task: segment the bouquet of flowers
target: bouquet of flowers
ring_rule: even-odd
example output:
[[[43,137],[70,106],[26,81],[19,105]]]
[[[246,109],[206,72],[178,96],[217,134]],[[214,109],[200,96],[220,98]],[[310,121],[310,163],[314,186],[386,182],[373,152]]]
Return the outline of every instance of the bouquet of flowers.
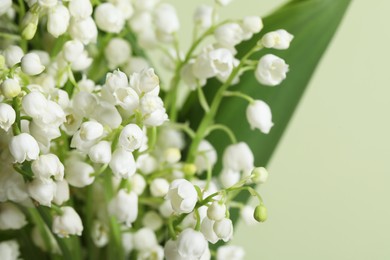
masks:
[[[264,88],[279,85],[286,77],[289,67],[284,59],[270,53],[271,49],[286,50],[294,36],[282,28],[262,33],[263,23],[259,16],[247,16],[237,20],[219,20],[219,11],[231,0],[216,0],[208,5],[199,5],[194,12],[193,40],[189,49],[183,53],[177,34],[180,25],[174,5],[154,0],[19,0],[14,3],[10,0],[1,0],[0,7],[0,175],[0,259],[35,259],[43,256],[52,259],[234,259],[244,259],[244,251],[241,247],[224,244],[231,240],[233,232],[232,209],[238,209],[246,223],[264,222],[267,218],[267,209],[260,195],[251,184],[266,183],[268,173],[264,166],[255,164],[255,157],[247,143],[238,139],[230,127],[215,121],[221,106],[222,100],[236,98],[246,102],[246,124],[239,126],[267,135],[274,125],[270,105],[236,88],[243,74],[251,73]],[[230,141],[219,154],[207,137],[214,132]],[[236,200],[238,194],[245,192],[257,199],[257,207],[252,207]],[[252,38],[255,34],[255,44],[239,55],[235,46]],[[180,112],[189,104],[196,107],[196,119]],[[261,58],[253,58],[262,50]],[[214,89],[212,96],[207,89]]]

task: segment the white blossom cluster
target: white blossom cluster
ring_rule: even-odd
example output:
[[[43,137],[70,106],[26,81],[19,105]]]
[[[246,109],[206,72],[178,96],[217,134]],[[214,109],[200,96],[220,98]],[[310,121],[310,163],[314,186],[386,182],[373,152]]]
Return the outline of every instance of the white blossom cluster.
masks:
[[[221,99],[228,96],[243,98],[249,103],[246,112],[248,127],[268,134],[273,126],[271,109],[265,101],[258,100],[238,91],[231,91],[230,86],[237,84],[243,71],[254,70],[254,76],[263,86],[278,86],[286,77],[288,66],[284,60],[271,53],[252,61],[251,56],[263,48],[288,49],[293,36],[282,29],[263,34],[254,47],[241,59],[237,59],[235,46],[259,34],[263,27],[261,17],[247,16],[240,20],[218,21],[217,9],[229,4],[230,0],[216,0],[214,5],[200,5],[194,12],[194,42],[187,53],[182,52],[176,35],[181,26],[174,6],[155,0],[26,0],[13,5],[11,0],[1,0],[0,5],[0,20],[10,31],[0,35],[0,190],[0,230],[20,230],[29,235],[36,248],[49,254],[61,255],[66,259],[82,259],[66,241],[70,236],[84,251],[101,250],[121,259],[203,259],[234,260],[244,259],[245,254],[242,248],[234,245],[222,245],[215,251],[209,245],[219,241],[228,242],[233,239],[233,223],[230,217],[232,209],[239,209],[240,217],[248,224],[266,221],[267,210],[261,197],[249,184],[264,184],[269,176],[266,168],[255,166],[255,156],[247,144],[236,140],[234,134],[228,127],[212,123]],[[189,123],[177,120],[179,91],[185,93],[198,90],[198,100],[205,113],[199,127],[192,130]],[[32,255],[21,255],[19,237],[6,241],[0,236],[0,259],[31,259]],[[161,63],[173,76],[169,83],[162,82],[151,65],[155,62],[147,53],[156,49],[165,53]],[[224,131],[232,140],[220,155],[206,136],[215,129]],[[208,104],[203,92],[210,78],[217,78],[221,84],[213,103]],[[253,207],[234,201],[235,196],[242,191],[247,191],[258,200],[258,205]],[[203,44],[206,37],[212,37],[212,43]]]

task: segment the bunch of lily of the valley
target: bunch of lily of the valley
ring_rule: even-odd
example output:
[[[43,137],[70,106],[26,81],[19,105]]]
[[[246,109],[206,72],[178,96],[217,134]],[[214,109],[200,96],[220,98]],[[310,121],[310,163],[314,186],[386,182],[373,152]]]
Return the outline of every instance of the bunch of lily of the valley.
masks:
[[[235,58],[235,46],[261,31],[263,26],[261,17],[248,16],[238,20],[229,19],[221,21],[217,17],[222,7],[229,4],[230,0],[216,0],[196,8],[193,17],[194,27],[191,46],[184,53],[178,40],[179,22],[175,7],[157,0],[22,0],[16,1],[2,0],[0,4],[0,246],[0,259],[34,259],[43,253],[54,259],[197,259],[239,260],[244,258],[243,248],[228,243],[233,237],[233,225],[230,215],[231,209],[238,208],[242,220],[249,224],[266,221],[267,210],[259,194],[249,184],[264,183],[269,175],[266,169],[254,164],[254,156],[246,143],[238,141],[229,127],[213,122],[218,111],[221,100],[227,97],[244,98],[248,103],[246,114],[248,125],[242,126],[267,134],[273,126],[270,107],[261,100],[257,100],[233,88],[244,71],[253,70],[257,80],[264,86],[276,86],[285,79],[288,67],[284,60],[272,54],[266,54],[258,60],[252,60],[250,56],[263,48],[287,49],[293,36],[282,29],[266,33],[250,51],[240,59]],[[178,122],[178,113],[192,91],[196,93],[198,102],[205,113],[198,127],[192,130],[191,117]],[[206,137],[213,131],[218,131],[232,142],[219,155]],[[203,91],[210,78],[218,78],[217,93],[209,103]],[[248,192],[256,198],[255,207],[234,201],[239,192]],[[222,167],[221,172],[215,172],[214,167],[219,160]],[[211,246],[221,240],[219,247]],[[167,80],[160,80],[163,74]]]

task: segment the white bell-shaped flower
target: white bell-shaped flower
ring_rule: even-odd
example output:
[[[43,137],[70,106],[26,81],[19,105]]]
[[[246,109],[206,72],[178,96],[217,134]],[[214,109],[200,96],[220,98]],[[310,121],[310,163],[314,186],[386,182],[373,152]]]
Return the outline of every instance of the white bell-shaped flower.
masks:
[[[243,39],[243,35],[244,33],[242,29],[239,24],[235,23],[228,23],[220,26],[214,31],[214,35],[218,43],[222,46],[228,47],[232,47],[240,43]]]
[[[84,187],[89,185],[93,182],[95,178],[92,174],[95,172],[94,168],[90,165],[82,161],[72,158],[71,158],[65,162],[65,177],[68,182],[71,186],[78,187]]]
[[[100,123],[105,126],[106,125],[110,127],[111,129],[115,129],[119,127],[119,126],[122,122],[122,118],[116,107],[112,104],[105,102],[101,101],[95,108],[95,109],[92,114],[91,117]]]
[[[5,203],[1,203],[0,206],[0,230],[15,229],[13,230],[19,229],[26,225],[27,223],[26,218],[22,211],[16,206],[11,203],[7,202]]]
[[[216,260],[244,260],[245,258],[245,252],[243,248],[239,246],[231,245],[225,245],[223,246],[222,246],[217,249],[217,253]]]
[[[122,29],[124,25],[125,21],[121,11],[111,3],[105,3],[98,5],[99,6],[95,9],[94,16],[96,24],[100,30],[110,33],[119,33]]]
[[[252,206],[246,205],[240,209],[240,218],[244,221],[246,225],[254,225],[258,223],[254,218],[254,210],[255,210]]]
[[[239,172],[242,171],[250,171],[253,169],[254,165],[254,157],[252,152],[247,144],[243,142],[238,142],[240,143],[230,145],[226,148],[223,154],[223,167],[226,168]]]
[[[119,143],[121,147],[128,151],[132,152],[135,150],[139,149],[143,143],[145,138],[145,134],[139,126],[135,124],[127,124],[122,130],[119,136]]]
[[[123,68],[126,73],[126,74],[130,75],[134,73],[140,73],[142,70],[150,68],[150,66],[148,62],[145,58],[140,57],[132,56],[130,60],[125,64]]]
[[[188,181],[184,179],[175,179],[170,185],[168,193],[166,197],[170,202],[174,211],[179,214],[184,213],[190,213],[194,208],[196,204],[197,200],[197,193],[193,184]]]
[[[212,243],[213,244],[217,243],[220,239],[216,234],[213,229],[213,224],[214,226],[215,221],[210,219],[207,217],[203,219],[201,225],[201,230],[200,230],[208,242]]]
[[[51,176],[53,176],[55,180],[62,180],[64,176],[64,166],[59,159],[55,154],[47,154],[43,155],[40,155],[38,159],[32,162],[31,167],[32,170],[36,178],[39,178],[44,181],[51,178]]]
[[[263,26],[263,23],[261,18],[257,16],[247,16],[243,18],[241,25],[241,27],[244,33],[243,37],[245,41],[246,40],[250,39],[253,35],[253,34],[258,33],[262,30]]]
[[[225,77],[229,76],[233,69],[234,65],[234,58],[232,54],[228,49],[224,48],[213,49],[209,48],[205,48],[198,57],[197,57],[193,66],[193,72],[196,77],[200,79],[205,79],[217,76]]]
[[[103,136],[104,130],[103,126],[99,123],[95,121],[89,121],[82,123],[82,124],[80,128],[80,138],[85,141],[90,141],[95,140]]]
[[[15,260],[20,259],[20,254],[19,245],[17,241],[15,240],[9,240],[5,241],[2,241],[0,244],[0,259]]]
[[[76,211],[71,207],[67,206],[63,206],[65,207],[61,207],[62,213],[61,215],[57,215],[53,217],[52,231],[60,237],[69,237],[69,235],[74,235],[81,236],[83,229],[83,225],[80,217]]]
[[[284,29],[280,29],[266,34],[263,36],[261,41],[264,47],[269,48],[279,49],[281,50],[288,49],[290,45],[290,42],[293,40],[294,36],[289,33],[285,30]]]
[[[146,182],[144,178],[141,174],[134,174],[130,179],[132,190],[133,191],[138,195],[141,195],[144,191],[146,187]]]
[[[109,64],[109,68],[116,68],[123,64],[127,62],[131,55],[131,49],[130,45],[126,40],[119,38],[112,38],[107,45],[104,51],[105,57],[107,60]]]
[[[159,78],[155,73],[153,68],[149,68],[141,71],[139,75],[139,84],[137,89],[135,90],[140,92],[139,93],[145,92],[150,92],[154,90],[155,88],[159,86]]]
[[[83,19],[88,17],[91,16],[93,10],[92,5],[90,0],[73,0],[69,2],[69,6],[68,6],[71,16],[78,19]]]
[[[136,170],[136,165],[133,154],[130,152],[122,148],[117,148],[112,155],[111,161],[110,161],[109,165],[112,171],[115,176],[127,179],[128,178],[134,174]]]
[[[227,242],[232,239],[233,233],[233,224],[231,220],[227,218],[225,218],[221,220],[215,222],[213,226],[213,229],[216,235],[220,238],[225,242]]]
[[[174,210],[173,210],[171,202],[168,200],[164,201],[159,207],[159,211],[162,216],[166,218],[170,217],[174,212]]]
[[[93,18],[89,16],[83,19],[72,19],[69,26],[69,33],[72,38],[73,39],[81,41],[84,44],[95,43],[97,39],[97,36],[98,32],[97,27]]]
[[[158,244],[157,240],[156,235],[151,229],[145,227],[140,229],[133,235],[134,248],[140,251],[147,251],[152,249]]]
[[[57,5],[58,1],[59,0],[38,0],[38,4],[43,7],[50,8],[51,8]]]
[[[17,79],[10,78],[6,78],[0,85],[0,90],[2,95],[6,98],[10,98],[10,99],[15,97],[18,96],[21,91],[21,87]]]
[[[22,107],[25,113],[33,118],[38,118],[42,116],[46,111],[47,105],[47,100],[44,95],[39,92],[35,91],[32,92],[23,97],[22,102]]]
[[[155,24],[158,30],[162,32],[167,34],[171,34],[178,31],[180,26],[180,24],[175,8],[170,4],[165,3],[158,5],[154,12],[155,18]]]
[[[274,86],[278,85],[286,78],[286,74],[289,70],[289,66],[285,62],[284,60],[272,54],[266,54],[260,59],[257,67],[255,71],[255,76],[258,81],[262,84],[268,86]]]
[[[162,178],[155,178],[150,184],[150,190],[151,194],[155,197],[164,197],[168,193],[170,186],[169,182],[166,179]]]
[[[222,220],[224,217],[225,219],[226,211],[226,205],[217,201],[214,201],[208,208],[207,213],[207,217],[212,220],[217,221]]]
[[[92,94],[84,91],[81,91],[73,95],[72,101],[72,105],[74,109],[73,113],[78,116],[81,117],[87,117],[91,115],[93,111],[95,111],[98,104],[97,98]]]
[[[199,174],[209,169],[209,168],[212,169],[217,161],[217,154],[215,148],[206,140],[202,140],[199,145],[198,147],[198,151],[194,162],[197,170],[198,175]]]
[[[157,212],[153,211],[147,211],[143,217],[142,222],[143,226],[144,226],[154,231],[156,231],[160,229],[163,225],[164,223],[162,218]]]
[[[255,128],[259,129],[262,133],[267,134],[268,134],[273,126],[271,109],[270,108],[264,101],[260,100],[255,100],[254,102],[248,105],[246,112],[246,116],[249,123],[251,127],[251,129],[255,129]]]
[[[16,113],[12,106],[9,105],[5,103],[0,103],[0,129],[1,127],[4,131],[8,131],[13,124],[15,123],[16,117]]]
[[[24,133],[22,133],[18,135],[11,138],[9,145],[9,149],[16,162],[21,163],[22,163],[26,160],[29,161],[38,159],[38,158],[40,151],[37,141],[30,134]]]
[[[233,0],[215,0],[217,4],[221,5],[222,6],[226,6]]]
[[[115,216],[119,222],[124,223],[129,226],[137,219],[138,213],[138,196],[134,192],[130,192],[130,193],[123,189],[121,189],[113,199],[109,202],[108,207],[109,214]]]
[[[125,20],[131,18],[134,13],[134,9],[132,3],[132,1],[124,0],[110,0],[110,2],[114,4],[121,12]]]
[[[111,143],[107,141],[101,141],[96,144],[92,146],[89,150],[88,155],[91,160],[92,161],[96,163],[101,163],[106,164],[110,162],[111,160]]]
[[[33,181],[29,183],[27,187],[30,197],[37,201],[39,204],[50,207],[56,191],[56,186],[55,182],[50,179],[48,180],[43,181],[37,178],[33,180]]]
[[[69,24],[70,19],[70,15],[68,9],[63,5],[60,4],[49,10],[48,16],[47,27],[48,32],[56,38],[63,34],[67,31]],[[70,2],[73,3],[73,1]]]
[[[39,56],[35,53],[29,53],[25,55],[24,55],[22,59],[21,60],[21,67],[22,71],[28,75],[29,75],[33,76],[42,73],[45,68],[46,67],[42,65]]]
[[[257,167],[255,168],[254,168],[251,174],[252,176],[252,181],[257,184],[262,184],[266,182],[268,178],[269,173],[268,172],[266,168],[262,167]]]
[[[23,51],[19,46],[15,45],[11,45],[7,47],[3,53],[5,59],[6,65],[10,68],[21,61],[22,57],[24,56],[24,52]]]
[[[56,191],[54,195],[53,202],[57,205],[61,205],[65,202],[69,200],[70,196],[69,186],[68,182],[64,179],[65,180],[56,181]]]
[[[195,10],[193,18],[196,25],[200,26],[202,28],[208,28],[212,26],[213,21],[212,16],[213,18],[213,8],[210,6],[208,5],[202,4],[198,6],[197,6],[196,10]]]
[[[178,238],[177,246],[177,250],[180,255],[183,259],[200,259],[208,247],[207,241],[201,232],[188,228],[188,229],[183,230],[180,234]]]
[[[99,248],[103,247],[108,244],[109,240],[109,228],[102,222],[98,220],[95,220],[92,225],[91,236],[93,241],[95,245]]]
[[[144,117],[144,124],[148,125],[149,126],[158,126],[164,123],[168,118],[165,108],[163,106],[163,102],[161,98],[150,93],[148,93],[143,96],[140,101],[140,108],[142,113]]]
[[[3,0],[0,4],[0,16],[1,16],[9,11],[12,6],[12,0]]]

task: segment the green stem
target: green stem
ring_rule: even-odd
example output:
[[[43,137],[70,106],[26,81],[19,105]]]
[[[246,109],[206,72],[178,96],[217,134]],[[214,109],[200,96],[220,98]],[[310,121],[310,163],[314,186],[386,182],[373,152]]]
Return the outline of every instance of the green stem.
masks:
[[[251,97],[250,96],[238,91],[225,91],[224,96],[232,97],[233,96],[241,98],[249,102],[250,104],[254,103],[255,100]]]
[[[203,88],[199,86],[197,89],[197,90],[199,101],[202,107],[206,114],[207,113],[210,111],[210,108],[207,101],[203,91],[202,89]]]
[[[195,132],[191,129],[187,123],[176,123],[170,122],[169,125],[170,126],[177,129],[183,130],[189,137],[194,138],[195,136]]]
[[[225,132],[228,136],[230,139],[232,144],[233,144],[237,143],[237,139],[236,139],[235,135],[231,129],[224,125],[220,124],[215,124],[207,128],[206,133],[205,131],[205,136],[207,136],[212,132],[216,130],[221,130]]]
[[[15,40],[20,41],[21,39],[22,38],[18,35],[13,34],[4,32],[0,32],[0,37],[3,38],[11,40]]]
[[[22,25],[23,18],[24,18],[26,10],[25,8],[25,4],[23,0],[18,0],[19,8],[19,25]],[[25,54],[27,51],[27,40],[26,40],[22,38],[20,44]]]

